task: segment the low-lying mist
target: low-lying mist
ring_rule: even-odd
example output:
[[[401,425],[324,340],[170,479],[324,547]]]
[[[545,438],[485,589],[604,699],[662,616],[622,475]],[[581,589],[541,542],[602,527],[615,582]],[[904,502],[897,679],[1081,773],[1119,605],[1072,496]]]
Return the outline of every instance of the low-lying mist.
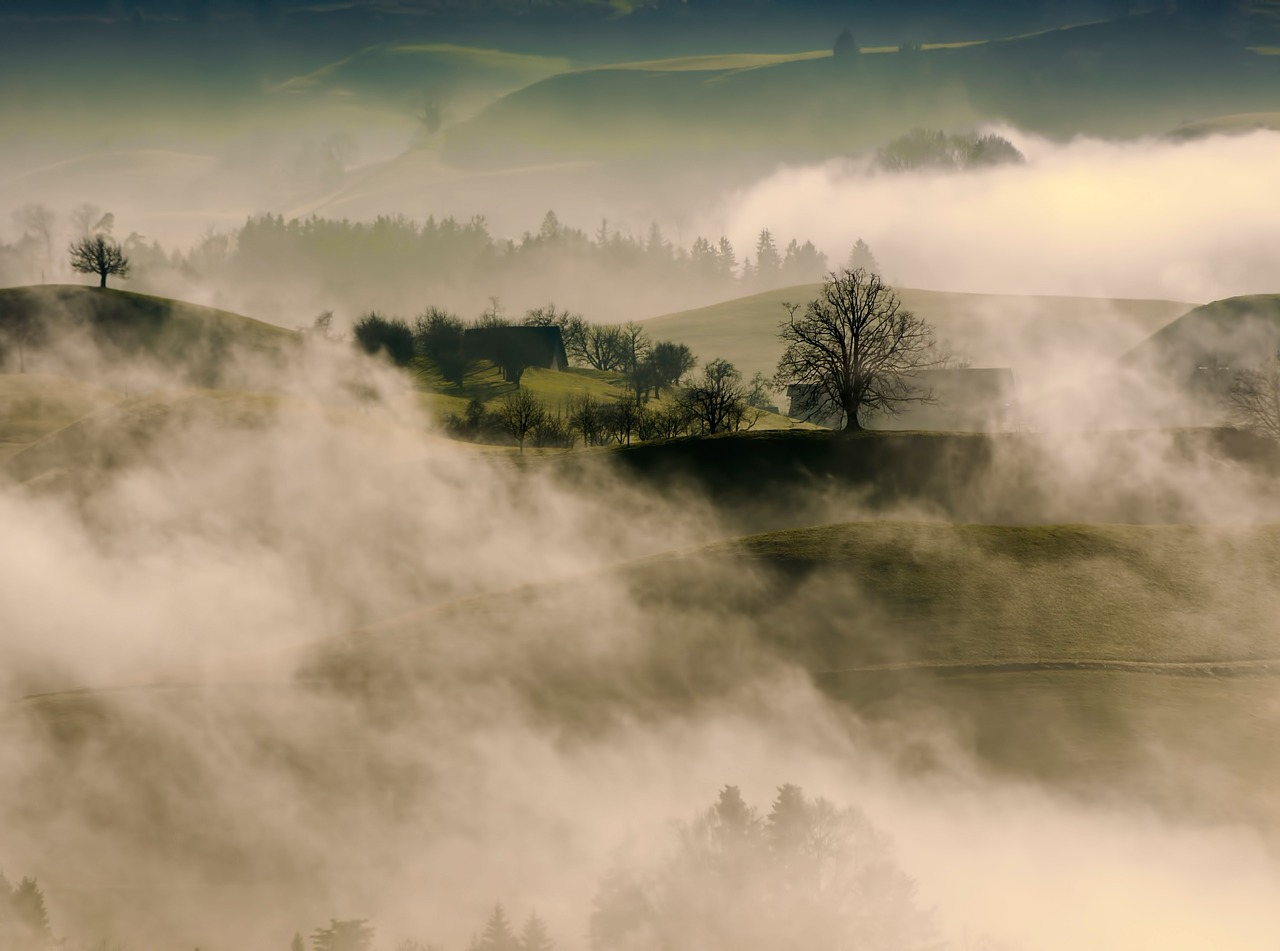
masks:
[[[1161,140],[1121,143],[1079,138],[1061,145],[1007,128],[1001,131],[1026,155],[1027,163],[964,173],[874,173],[859,161],[783,168],[757,184],[724,197],[722,206],[708,219],[737,241],[748,239],[764,220],[779,233],[804,232],[830,254],[839,254],[861,236],[872,245],[888,277],[899,285],[943,290],[1203,301],[1274,290],[1274,261],[1280,245],[1280,194],[1272,171],[1280,154],[1280,133],[1266,132],[1185,141]]]
[[[891,658],[902,633],[873,577],[833,570],[792,577],[765,558],[708,556],[702,547],[733,534],[740,518],[691,483],[651,483],[601,457],[582,468],[465,447],[436,435],[403,379],[381,362],[309,345],[285,365],[246,364],[236,379],[285,396],[169,390],[162,380],[104,410],[115,423],[49,438],[41,476],[18,481],[23,453],[10,459],[0,501],[0,665],[7,697],[0,760],[0,868],[40,879],[58,935],[79,946],[279,949],[333,919],[369,918],[385,951],[404,937],[461,949],[500,901],[517,923],[536,910],[560,947],[768,948],[777,931],[742,932],[740,921],[788,922],[748,881],[688,869],[689,822],[732,785],[763,813],[786,782],[864,812],[877,850],[852,881],[830,866],[813,898],[830,931],[806,921],[801,931],[819,947],[844,947],[854,917],[863,947],[1268,948],[1280,926],[1280,877],[1265,809],[1236,814],[1232,796],[1175,809],[1177,776],[1204,793],[1237,780],[1137,733],[1118,748],[1138,757],[1126,782],[1108,788],[1105,769],[1084,792],[991,765],[963,705],[948,707],[925,690],[909,714],[888,716],[843,701],[809,648],[823,638]],[[1229,462],[1164,466],[1161,441],[1113,459],[1084,438],[1022,451],[982,493],[1041,492],[1050,502],[1121,475],[1205,504],[1219,521],[1248,521],[1269,511],[1265,486]],[[591,944],[588,923],[605,874],[630,862],[653,897],[660,881],[682,881],[685,928]],[[818,483],[770,503],[818,523],[929,515],[914,505],[871,507],[864,493]],[[943,541],[946,557],[988,579],[993,604],[1031,603],[1037,568],[964,541]],[[1227,534],[1190,573],[1210,593],[1252,557]],[[1082,577],[1120,578],[1144,570],[1107,546],[1080,552]],[[912,564],[939,564],[934,541],[888,522],[885,531]],[[1239,583],[1207,598],[1205,626],[1223,618],[1220,598],[1266,606]],[[882,886],[900,870],[917,884],[910,899]]]

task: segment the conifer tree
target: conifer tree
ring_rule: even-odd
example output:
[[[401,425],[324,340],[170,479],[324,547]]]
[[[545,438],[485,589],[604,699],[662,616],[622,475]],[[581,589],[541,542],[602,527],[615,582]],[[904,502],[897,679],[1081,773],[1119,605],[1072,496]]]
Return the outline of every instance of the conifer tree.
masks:
[[[487,922],[478,944],[478,951],[519,951],[519,944],[512,928],[506,917],[501,904],[496,904],[493,912]]]
[[[531,913],[527,919],[521,933],[518,946],[520,951],[553,951],[554,945],[550,938],[546,923],[535,913]]]

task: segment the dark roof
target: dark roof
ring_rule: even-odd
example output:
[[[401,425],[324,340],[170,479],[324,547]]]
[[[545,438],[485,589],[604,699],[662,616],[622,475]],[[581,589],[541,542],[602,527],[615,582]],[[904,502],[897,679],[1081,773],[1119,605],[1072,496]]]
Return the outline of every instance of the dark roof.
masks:
[[[464,347],[469,357],[476,359],[488,359],[500,364],[519,363],[527,366],[567,368],[568,362],[560,327],[522,326],[500,327],[469,328],[464,333]]]

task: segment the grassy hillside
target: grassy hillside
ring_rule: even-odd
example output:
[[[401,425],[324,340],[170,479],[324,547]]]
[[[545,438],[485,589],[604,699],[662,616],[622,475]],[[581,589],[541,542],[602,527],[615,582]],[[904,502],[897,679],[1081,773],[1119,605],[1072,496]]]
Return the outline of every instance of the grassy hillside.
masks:
[[[150,374],[202,386],[218,386],[231,368],[230,359],[234,354],[274,360],[297,342],[298,334],[271,324],[208,307],[115,289],[73,285],[49,285],[0,289],[0,347],[9,369],[18,369],[21,328],[35,325],[38,334],[25,344],[23,360],[28,370],[43,370],[93,381],[109,381],[122,390],[130,377],[144,379]]]
[[[1019,373],[1023,387],[1052,388],[1056,377],[1077,371],[1080,366],[1111,360],[1190,309],[1193,305],[1174,301],[970,294],[898,289],[903,304],[934,325],[939,338],[977,366],[1011,366]],[[688,344],[702,360],[723,356],[749,375],[757,371],[772,374],[782,347],[777,337],[779,326],[786,318],[783,302],[803,304],[818,295],[819,284],[782,288],[702,308],[651,318],[644,325],[657,339],[669,338]]]
[[[588,733],[645,711],[698,705],[762,675],[772,658],[801,666],[822,690],[867,717],[867,743],[882,735],[911,769],[927,769],[948,754],[930,745],[945,735],[998,770],[1098,795],[1130,792],[1160,804],[1255,821],[1280,834],[1280,816],[1268,791],[1280,774],[1269,744],[1280,713],[1271,701],[1280,665],[1273,620],[1279,609],[1280,529],[1118,525],[990,526],[864,521],[755,536],[624,566],[596,576],[449,604],[391,622],[317,650],[304,676],[392,703],[401,690],[440,677],[438,645],[461,631],[471,632],[461,677],[484,677],[489,657],[502,657],[503,682],[541,717]],[[595,625],[624,625],[630,639],[622,657],[575,651],[571,645],[595,643]],[[628,606],[583,596],[586,591],[616,591],[622,586]],[[927,738],[902,743],[918,726]]]
[[[472,113],[498,96],[571,69],[571,63],[562,57],[533,55],[442,43],[408,44],[398,43],[372,46],[306,74],[288,80],[278,85],[275,92],[292,95],[317,95],[327,97],[357,97],[375,106],[393,104],[406,112],[420,113],[429,102],[441,109],[440,121],[453,120]]]
[[[98,409],[112,405],[122,399],[122,394],[75,380],[37,374],[0,374],[0,463],[9,456]]]
[[[1064,136],[1079,133],[1128,136],[1163,133],[1193,115],[1218,115],[1271,110],[1280,84],[1280,58],[1260,55],[1241,38],[1205,29],[1205,23],[1174,13],[1152,13],[988,42],[929,45],[910,53],[868,51],[850,58],[817,57],[739,68],[709,60],[703,69],[674,70],[642,63],[627,69],[589,70],[556,75],[503,98],[449,135],[448,150],[457,161],[516,165],[531,161],[715,153],[750,155],[763,162],[824,156],[874,147],[914,126],[955,127],[1002,119],[1034,132]]]
[[[419,361],[415,369],[425,407],[438,420],[450,415],[463,416],[472,399],[479,399],[487,409],[495,410],[506,396],[516,390],[515,385],[503,380],[499,368],[483,360],[470,369],[461,388],[446,383],[428,361]],[[589,395],[605,403],[629,398],[622,374],[572,366],[564,372],[533,368],[524,371],[520,385],[541,400],[553,415],[567,415],[575,401]],[[812,429],[811,425],[771,412],[761,412],[752,428],[756,431]],[[653,400],[648,404],[655,409],[665,407],[669,394]]]
[[[1123,355],[1122,364],[1166,369],[1169,374],[1182,378],[1191,374],[1198,367],[1215,361],[1217,367],[1235,367],[1251,364],[1280,349],[1280,295],[1251,295],[1220,300],[1194,309],[1161,329]]]

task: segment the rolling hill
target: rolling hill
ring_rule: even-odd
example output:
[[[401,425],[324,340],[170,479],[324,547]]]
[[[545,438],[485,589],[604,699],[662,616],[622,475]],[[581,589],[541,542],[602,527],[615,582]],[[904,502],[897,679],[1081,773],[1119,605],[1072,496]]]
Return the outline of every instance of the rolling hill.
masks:
[[[1280,81],[1280,58],[1261,55],[1238,37],[1210,29],[1198,18],[1162,11],[986,42],[927,45],[911,51],[865,52],[858,56],[799,59],[742,69],[708,60],[706,69],[677,71],[663,68],[596,69],[556,75],[502,98],[474,119],[451,130],[446,151],[458,163],[522,164],[540,161],[723,154],[725,163],[746,155],[761,163],[849,154],[876,146],[916,126],[954,128],[1001,120],[1033,132],[1055,136],[1078,134],[1127,137],[1162,133],[1185,122],[1187,115],[1211,116],[1271,110]],[[1193,74],[1184,68],[1191,59],[1198,64]]]
[[[158,379],[204,386],[238,383],[223,376],[235,373],[233,355],[269,362],[280,358],[300,339],[294,331],[224,311],[180,301],[118,290],[72,285],[48,285],[0,289],[0,345],[7,363],[125,389]]]
[[[292,96],[356,97],[375,107],[393,106],[409,114],[423,115],[427,107],[439,110],[432,123],[431,133],[437,123],[468,117],[502,95],[571,69],[573,64],[564,57],[526,54],[443,43],[396,43],[368,47],[342,59],[276,85],[274,92]]]
[[[1267,738],[1280,713],[1268,698],[1280,673],[1280,646],[1274,638],[1274,581],[1280,571],[1280,535],[1274,525],[1245,528],[1097,525],[1005,527],[864,521],[766,534],[618,567],[600,577],[501,593],[433,608],[318,647],[302,675],[393,707],[443,676],[486,683],[500,657],[503,682],[541,721],[590,736],[646,711],[692,709],[768,671],[770,660],[799,665],[821,690],[865,716],[869,743],[881,728],[891,748],[916,728],[959,744],[989,768],[1092,796],[1135,794],[1152,804],[1221,818],[1233,814],[1280,835],[1280,815],[1266,790],[1280,775]],[[602,623],[625,625],[631,637],[624,661],[577,650]],[[440,671],[439,646],[460,631],[474,632],[462,670]],[[625,610],[595,604],[583,591],[617,589],[628,592]],[[913,768],[927,771],[949,755],[922,738]]]
[[[1171,377],[1186,378],[1200,367],[1215,370],[1253,365],[1280,351],[1280,295],[1251,295],[1220,300],[1195,308],[1156,332],[1120,357],[1121,365],[1156,369],[1161,368]]]
[[[1022,389],[1033,392],[1053,389],[1080,373],[1081,369],[1112,360],[1194,306],[1174,301],[964,294],[898,288],[902,303],[934,326],[940,340],[975,366],[1010,366],[1017,372]],[[780,323],[786,318],[783,302],[804,303],[816,296],[820,285],[801,285],[766,292],[723,303],[645,320],[645,326],[656,339],[672,339],[688,344],[702,361],[717,357],[728,359],[749,375],[759,371],[771,376],[782,348],[777,336]]]

